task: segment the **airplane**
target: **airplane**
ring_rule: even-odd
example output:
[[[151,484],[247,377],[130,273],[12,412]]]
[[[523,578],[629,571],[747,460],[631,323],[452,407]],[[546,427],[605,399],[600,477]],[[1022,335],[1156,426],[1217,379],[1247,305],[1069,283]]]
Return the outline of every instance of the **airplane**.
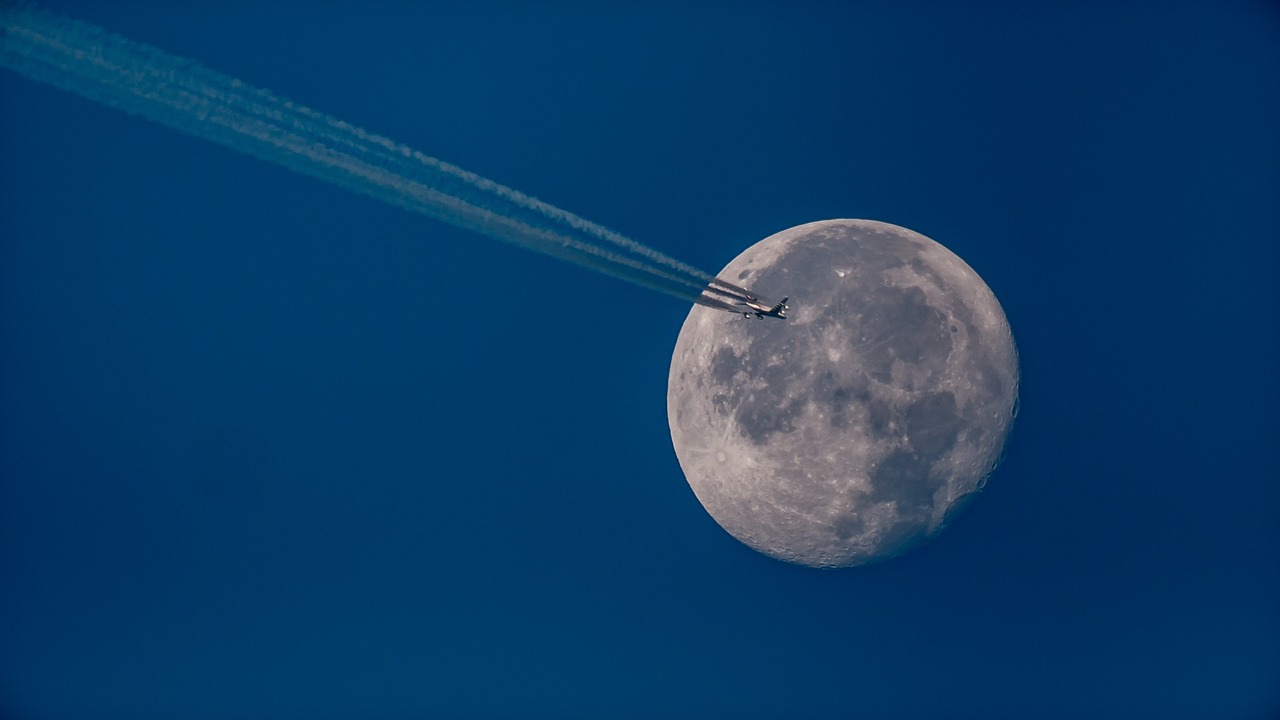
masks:
[[[750,299],[744,302],[736,303],[740,306],[745,306],[750,309],[745,311],[737,310],[746,317],[754,317],[761,320],[765,317],[775,317],[781,319],[786,319],[786,314],[788,297],[784,297],[781,301],[771,307],[754,297],[748,296]]]

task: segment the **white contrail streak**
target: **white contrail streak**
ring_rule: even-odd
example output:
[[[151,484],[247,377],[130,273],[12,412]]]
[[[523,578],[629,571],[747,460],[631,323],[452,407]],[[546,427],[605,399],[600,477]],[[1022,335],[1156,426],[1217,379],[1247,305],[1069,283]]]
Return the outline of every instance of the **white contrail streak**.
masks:
[[[376,199],[613,276],[679,298],[721,308],[724,302],[707,303],[704,291],[737,298],[736,285],[728,292],[710,275],[633,240],[546,203],[362,129],[151,46],[129,40],[92,25],[25,6],[0,8],[0,66],[115,108],[258,157]]]

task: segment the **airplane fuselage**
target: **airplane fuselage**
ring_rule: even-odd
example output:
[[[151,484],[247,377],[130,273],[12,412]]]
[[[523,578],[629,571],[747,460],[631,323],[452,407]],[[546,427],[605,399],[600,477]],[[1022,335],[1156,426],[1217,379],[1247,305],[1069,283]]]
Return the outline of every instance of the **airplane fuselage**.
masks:
[[[773,317],[785,320],[788,307],[786,303],[789,298],[784,297],[782,301],[772,306],[760,302],[754,298],[738,304],[745,306],[750,309],[741,312],[746,317],[753,317],[757,319],[762,319],[765,317]]]

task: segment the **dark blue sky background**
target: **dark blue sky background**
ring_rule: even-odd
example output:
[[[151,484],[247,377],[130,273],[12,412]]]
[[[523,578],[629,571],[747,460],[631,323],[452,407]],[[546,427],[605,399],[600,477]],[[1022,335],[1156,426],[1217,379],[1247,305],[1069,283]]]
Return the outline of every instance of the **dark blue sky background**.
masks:
[[[561,206],[711,271],[751,244],[787,226],[841,216],[904,224],[947,245],[981,274],[1004,304],[1023,358],[1022,410],[1003,465],[978,501],[935,541],[887,564],[823,572],[776,562],[739,544],[709,519],[684,481],[666,430],[665,387],[670,353],[687,309],[679,302],[355,195],[12,75],[0,74],[0,712],[11,718],[282,717],[1273,717],[1280,708],[1279,444],[1280,12],[1273,3],[957,3],[449,4],[50,2],[47,6],[206,64]]]

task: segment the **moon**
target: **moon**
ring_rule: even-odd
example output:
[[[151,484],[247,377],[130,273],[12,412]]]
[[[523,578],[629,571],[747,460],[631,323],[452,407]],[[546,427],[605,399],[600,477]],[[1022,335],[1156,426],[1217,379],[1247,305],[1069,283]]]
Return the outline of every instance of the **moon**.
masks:
[[[772,296],[791,295],[787,320],[750,318],[696,305],[685,320],[674,349],[668,384],[668,419],[677,458],[697,499],[724,530],[755,550],[780,560],[816,567],[848,567],[890,558],[936,535],[985,481],[998,463],[1016,411],[1019,377],[1016,349],[1005,314],[991,290],[965,262],[937,242],[905,228],[868,220],[829,220],[793,227],[758,242],[729,263],[718,277]]]

